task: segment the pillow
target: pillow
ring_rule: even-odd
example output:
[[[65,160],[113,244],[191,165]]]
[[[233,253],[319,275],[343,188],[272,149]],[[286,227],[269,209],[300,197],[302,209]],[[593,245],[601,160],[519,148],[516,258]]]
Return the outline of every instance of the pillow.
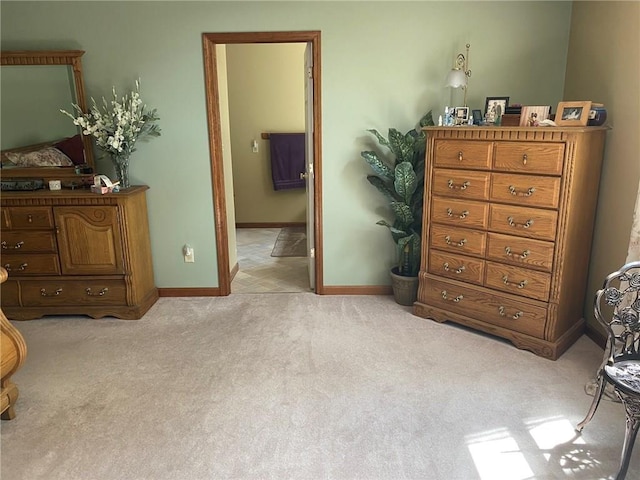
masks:
[[[74,165],[81,165],[86,163],[84,153],[84,146],[81,135],[77,133],[77,135],[65,139],[52,145],[70,158]]]
[[[45,147],[45,148],[27,153],[13,152],[9,152],[5,154],[5,157],[14,164],[21,167],[39,167],[60,166],[65,167],[74,165],[69,157],[56,148],[50,147]]]

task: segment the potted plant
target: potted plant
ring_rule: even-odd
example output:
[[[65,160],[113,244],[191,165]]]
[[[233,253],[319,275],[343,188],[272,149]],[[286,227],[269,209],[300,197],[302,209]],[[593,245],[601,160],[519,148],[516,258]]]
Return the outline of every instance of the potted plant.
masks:
[[[425,161],[426,137],[425,132],[420,128],[434,124],[431,110],[419,120],[419,126],[404,134],[394,128],[389,128],[387,139],[375,129],[367,130],[376,137],[380,145],[386,149],[385,155],[374,151],[362,151],[361,155],[375,173],[367,176],[367,180],[387,198],[394,217],[393,225],[382,219],[376,223],[388,228],[397,247],[397,265],[390,270],[395,301],[402,305],[412,305],[417,296],[418,282],[418,273],[420,266],[422,219]]]

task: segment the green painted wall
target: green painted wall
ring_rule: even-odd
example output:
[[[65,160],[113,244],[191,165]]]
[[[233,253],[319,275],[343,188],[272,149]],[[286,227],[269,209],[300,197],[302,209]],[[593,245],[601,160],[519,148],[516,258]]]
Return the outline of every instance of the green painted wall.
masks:
[[[2,49],[83,49],[87,52],[83,59],[88,96],[108,95],[113,84],[122,92],[132,87],[136,78],[142,78],[142,99],[160,112],[163,136],[141,145],[131,161],[131,182],[149,184],[148,201],[156,284],[160,287],[211,287],[218,286],[205,100],[202,43],[202,32],[317,30],[322,31],[322,82],[324,278],[325,285],[388,285],[388,269],[394,258],[393,246],[386,230],[374,224],[386,210],[384,201],[366,181],[367,168],[358,153],[371,145],[366,128],[409,130],[425,110],[432,108],[436,113],[455,101],[443,82],[456,54],[471,42],[469,104],[474,108],[483,108],[485,96],[510,96],[513,103],[555,105],[562,98],[571,13],[571,2],[110,2],[5,2],[0,3]],[[196,264],[184,264],[181,247],[187,242],[195,248]],[[102,161],[102,169],[108,173],[111,167]]]

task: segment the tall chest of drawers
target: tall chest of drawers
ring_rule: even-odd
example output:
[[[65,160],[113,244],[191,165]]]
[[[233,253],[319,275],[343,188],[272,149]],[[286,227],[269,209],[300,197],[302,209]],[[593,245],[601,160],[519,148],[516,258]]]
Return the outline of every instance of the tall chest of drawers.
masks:
[[[418,297],[413,309],[416,315],[442,322],[449,320],[507,339],[518,347],[555,360],[584,332],[583,309],[606,128],[599,127],[426,127],[427,143],[422,253]]]
[[[94,317],[113,316],[125,319],[139,319],[158,300],[158,292],[155,286],[147,215],[146,186],[136,186],[117,193],[100,195],[84,190],[39,191],[31,192],[3,192],[0,198],[0,217],[1,227],[0,262],[8,273],[8,280],[1,285],[0,302],[7,317],[12,320],[26,320],[54,314],[84,314]]]

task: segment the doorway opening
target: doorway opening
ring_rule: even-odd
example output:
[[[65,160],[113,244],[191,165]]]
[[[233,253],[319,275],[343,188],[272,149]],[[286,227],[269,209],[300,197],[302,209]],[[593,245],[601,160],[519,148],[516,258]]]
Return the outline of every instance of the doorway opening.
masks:
[[[303,43],[307,45],[307,74],[310,80],[307,87],[306,106],[306,142],[307,172],[305,172],[307,193],[307,214],[306,229],[309,240],[307,261],[309,273],[309,283],[319,295],[324,293],[322,264],[322,170],[321,166],[320,31],[315,31],[295,32],[204,33],[203,40],[207,112],[211,163],[219,287],[220,295],[229,295],[231,291],[231,282],[237,271],[238,263],[231,264],[230,258],[235,258],[235,249],[237,244],[234,209],[234,199],[229,194],[233,189],[230,165],[225,165],[225,151],[230,148],[228,139],[225,135],[224,115],[221,115],[221,107],[225,102],[226,89],[220,84],[218,57],[220,47],[231,44]]]

